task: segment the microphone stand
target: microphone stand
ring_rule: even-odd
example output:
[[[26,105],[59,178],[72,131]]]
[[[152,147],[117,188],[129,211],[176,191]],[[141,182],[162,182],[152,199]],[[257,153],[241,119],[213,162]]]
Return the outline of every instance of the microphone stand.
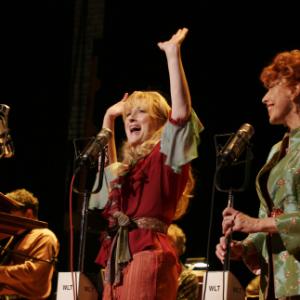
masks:
[[[223,270],[225,271],[229,271],[230,269],[230,246],[232,238],[232,233],[227,237],[226,242],[226,254],[224,262]],[[234,196],[231,189],[228,192],[228,198],[227,207],[233,207],[234,205]]]
[[[228,194],[228,201],[227,206],[233,207],[234,201],[234,197],[233,192],[237,192],[242,191],[246,188],[249,178],[250,161],[253,157],[252,153],[250,150],[249,142],[246,143],[247,153],[246,152],[245,174],[243,184],[237,189],[234,188],[232,184],[229,184],[229,188],[227,187],[225,188],[221,186],[220,176],[222,171],[225,166],[228,167],[231,165],[236,165],[241,164],[235,160],[231,162],[231,164],[224,162],[224,158],[220,154],[229,141],[233,134],[221,134],[214,136],[215,148],[217,153],[216,158],[216,168],[213,179],[212,192],[210,212],[210,217],[208,233],[207,250],[207,256],[208,268],[210,265],[210,251],[213,222],[215,195],[216,190]],[[223,281],[222,288],[223,286],[223,299],[225,299],[225,287],[226,270],[229,270],[230,266],[229,264],[230,258],[230,251],[231,235],[227,242],[227,252],[224,260]],[[209,277],[209,268],[203,282],[202,300],[206,299],[206,296],[213,296],[207,288],[208,282],[210,281]],[[228,135],[227,142],[222,145],[217,140],[217,138],[222,138],[223,141]],[[236,153],[238,153],[242,154],[242,150]],[[211,277],[211,279],[215,279],[215,277]],[[228,277],[230,274],[228,271]],[[239,158],[240,156],[236,157]]]
[[[93,191],[86,190],[81,191],[78,189],[74,187],[72,190],[78,194],[83,195],[83,201],[81,211],[80,236],[79,241],[79,247],[78,266],[78,270],[83,273],[84,269],[85,254],[86,244],[87,226],[88,220],[87,218],[88,216],[89,198],[92,193],[97,193],[101,190],[104,171],[104,170],[106,147],[102,147],[101,152],[99,156],[99,166],[100,164],[99,173],[99,178],[97,188]],[[74,173],[77,174],[84,164],[85,163],[79,162],[79,166],[77,168]]]
[[[88,202],[88,200],[90,195],[88,192],[84,192],[83,195],[83,200],[81,212],[80,234],[79,245],[78,264],[78,270],[83,273],[84,269],[85,251],[86,242],[87,226]]]
[[[231,185],[229,188],[225,188],[221,187],[220,180],[220,172],[224,167],[223,163],[220,157],[218,162],[217,162],[215,186],[218,191],[228,193],[227,207],[234,207],[234,196],[233,192],[241,192],[245,190],[249,181],[250,160],[251,162],[253,155],[248,143],[246,150],[245,160],[238,162],[235,161],[230,165],[226,167],[229,167],[243,163],[244,165],[244,180],[241,186],[237,188],[233,188]],[[231,253],[230,246],[232,239],[232,231],[226,239],[226,254],[224,259],[223,270],[223,299],[225,299],[225,275],[227,271],[229,275],[230,267],[230,259]]]
[[[253,158],[253,155],[251,149],[251,145],[247,145],[245,159],[244,161],[236,162],[235,162],[231,165],[235,165],[243,163],[245,165],[244,170],[244,180],[241,186],[237,188],[233,188],[232,186],[225,188],[221,187],[220,180],[220,171],[221,171],[223,167],[220,161],[217,165],[216,172],[217,172],[215,186],[218,191],[228,194],[227,207],[234,207],[234,196],[233,192],[241,192],[245,191],[249,181],[250,169],[250,163]],[[232,234],[230,234],[226,239],[226,255],[224,260],[224,264],[223,268],[225,272],[230,270],[230,246],[232,239]]]

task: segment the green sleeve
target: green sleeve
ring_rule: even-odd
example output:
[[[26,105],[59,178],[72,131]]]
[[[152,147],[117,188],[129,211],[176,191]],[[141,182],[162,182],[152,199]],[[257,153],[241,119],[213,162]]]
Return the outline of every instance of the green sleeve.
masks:
[[[166,155],[166,165],[169,165],[176,173],[180,173],[182,166],[194,159],[198,156],[198,150],[197,148],[200,142],[200,133],[204,128],[202,124],[193,110],[190,119],[182,126],[173,124],[168,120],[163,130],[161,141],[161,152]]]
[[[96,193],[92,193],[89,200],[89,209],[93,209],[95,208],[99,209],[103,209],[107,202],[109,193],[110,191],[110,182],[116,178],[117,176],[117,169],[120,164],[121,163],[117,162],[112,164],[105,167],[103,177],[101,190],[100,191]],[[96,190],[99,183],[99,172],[97,172],[95,182],[92,190]]]
[[[289,253],[294,254],[299,253],[300,249],[300,213],[298,212],[292,212],[294,213],[283,214],[275,218],[276,226],[278,230],[278,232],[282,240],[285,247]]]

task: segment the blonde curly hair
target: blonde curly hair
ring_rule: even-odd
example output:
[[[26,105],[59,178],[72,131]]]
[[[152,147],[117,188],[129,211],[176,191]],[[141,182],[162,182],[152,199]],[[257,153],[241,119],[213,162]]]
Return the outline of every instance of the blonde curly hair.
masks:
[[[125,122],[126,115],[131,111],[133,107],[139,107],[143,109],[148,112],[151,119],[156,125],[157,130],[154,133],[151,138],[146,141],[140,145],[133,147],[127,142],[124,143],[122,147],[121,152],[122,159],[124,164],[130,166],[135,164],[140,158],[144,157],[150,153],[153,148],[158,142],[160,140],[162,129],[168,118],[171,109],[165,98],[157,92],[153,91],[135,91],[127,98],[124,106],[123,117],[123,121]]]
[[[118,174],[121,176],[127,173],[136,163],[140,159],[148,155],[160,140],[163,128],[163,127],[168,119],[171,109],[165,98],[159,93],[155,91],[134,91],[126,100],[123,115],[123,120],[125,120],[127,113],[134,107],[138,106],[148,112],[152,120],[156,123],[157,129],[154,133],[151,138],[147,140],[140,145],[134,147],[127,142],[124,143],[121,149],[121,155],[122,163],[118,170]],[[194,179],[191,170],[190,170],[187,184],[181,198],[178,202],[174,218],[176,220],[183,216],[187,209],[193,188],[194,188]]]

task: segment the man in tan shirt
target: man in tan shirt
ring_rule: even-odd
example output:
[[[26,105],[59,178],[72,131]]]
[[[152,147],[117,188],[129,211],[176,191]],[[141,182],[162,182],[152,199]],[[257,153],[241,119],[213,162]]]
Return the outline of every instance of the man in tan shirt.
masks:
[[[54,233],[50,230],[46,228],[36,228],[29,230],[25,230],[9,240],[8,250],[2,251],[2,258],[0,255],[0,262],[2,261],[0,268],[0,299],[47,299],[51,292],[51,288],[52,278],[55,267],[55,263],[59,250],[59,243]],[[17,216],[24,217],[37,220],[38,216],[38,199],[31,193],[24,189],[19,189],[5,195],[21,204],[20,208],[11,210],[10,214]]]

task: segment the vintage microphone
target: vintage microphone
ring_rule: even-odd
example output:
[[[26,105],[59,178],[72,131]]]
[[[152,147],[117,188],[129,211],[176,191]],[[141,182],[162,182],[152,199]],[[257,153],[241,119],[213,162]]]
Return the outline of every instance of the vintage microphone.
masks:
[[[244,123],[238,130],[236,133],[229,138],[227,142],[218,154],[218,158],[219,162],[217,168],[218,171],[225,167],[229,167],[237,161],[243,153],[249,144],[251,138],[254,134],[254,129],[252,125],[248,123]],[[227,253],[224,262],[224,270],[230,270],[230,244],[232,239],[231,235],[227,237],[226,242]],[[227,207],[233,207],[234,201],[233,189],[229,187],[228,191],[228,200]],[[246,158],[246,168],[245,172],[247,173],[248,165],[249,163]],[[248,177],[248,173],[244,176]],[[239,189],[243,191],[243,188]]]
[[[213,180],[209,223],[207,247],[207,252],[206,254],[208,265],[210,265],[210,253],[214,211],[215,195],[216,190],[228,194],[228,202],[227,206],[233,206],[233,191],[240,192],[244,190],[246,185],[249,168],[251,151],[250,150],[250,140],[254,133],[254,128],[249,123],[244,123],[235,134],[215,135],[216,159],[216,168]],[[239,300],[245,299],[245,296],[242,287],[238,281],[229,270],[229,260],[230,254],[227,250],[227,255],[225,258],[223,271],[207,271],[203,281],[202,300],[219,299],[230,300],[234,299]],[[240,166],[239,158],[243,153],[246,148],[245,172],[246,174],[244,182],[242,186],[236,189],[231,186],[225,188],[221,186],[219,180],[221,175],[222,175],[231,169],[233,170],[235,166]],[[230,136],[224,146],[220,147],[217,142],[216,137]],[[227,246],[230,245],[231,237],[226,240]],[[217,291],[212,288],[217,286]],[[226,180],[229,178],[226,175]],[[230,282],[230,289],[228,288]]]
[[[248,123],[244,123],[232,137],[228,139],[227,143],[224,146],[218,154],[219,163],[218,164],[218,168],[221,168],[225,166],[229,166],[236,161],[237,161],[245,149],[254,133],[254,129],[252,125]]]
[[[107,128],[102,128],[98,134],[89,142],[80,154],[76,160],[77,165],[73,176],[75,177],[81,168],[91,168],[99,164],[100,166],[99,170],[98,185],[95,191],[86,190],[81,191],[72,185],[72,190],[79,194],[83,195],[83,201],[81,211],[80,233],[79,242],[78,268],[80,272],[84,271],[85,246],[86,242],[87,223],[88,205],[90,194],[100,191],[102,185],[102,181],[104,172],[105,156],[106,149],[109,142],[112,137],[112,131]]]
[[[96,137],[91,140],[83,150],[81,154],[79,156],[77,160],[78,165],[83,165],[87,164],[91,166],[96,164],[98,161],[99,156],[102,150],[105,148],[112,136],[112,132],[110,129],[106,128],[102,128],[100,132],[96,135]]]

